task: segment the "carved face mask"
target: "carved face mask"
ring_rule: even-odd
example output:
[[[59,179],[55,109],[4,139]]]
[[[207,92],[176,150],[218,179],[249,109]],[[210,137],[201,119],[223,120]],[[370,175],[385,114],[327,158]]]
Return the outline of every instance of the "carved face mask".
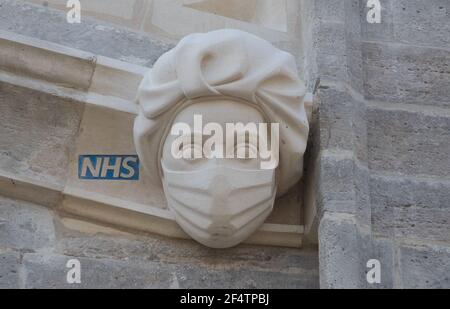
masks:
[[[170,208],[175,214],[176,220],[186,233],[199,242],[207,246],[215,248],[226,248],[235,246],[247,238],[261,226],[273,209],[276,193],[275,170],[246,170],[219,165],[194,171],[174,171],[167,169],[162,162],[164,191]]]

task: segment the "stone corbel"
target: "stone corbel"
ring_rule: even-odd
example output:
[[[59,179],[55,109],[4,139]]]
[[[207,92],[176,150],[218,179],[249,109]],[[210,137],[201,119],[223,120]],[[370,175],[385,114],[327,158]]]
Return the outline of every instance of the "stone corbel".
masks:
[[[106,182],[94,185],[79,180],[77,173],[78,156],[85,154],[135,154],[132,130],[134,119],[138,111],[134,98],[142,77],[149,69],[108,58],[5,32],[0,32],[0,81],[54,95],[58,97],[72,99],[74,104],[84,104],[85,110],[72,159],[67,167],[67,183],[52,184],[43,180],[14,175],[0,169],[0,194],[19,199],[31,201],[52,208],[62,216],[125,230],[152,233],[171,237],[189,238],[177,224],[173,214],[166,206],[163,192],[159,189],[149,186],[149,175],[144,175],[139,181],[129,184],[114,182]],[[291,192],[276,202],[280,206],[246,243],[279,246],[298,247],[302,246],[303,226],[298,201],[299,189]]]

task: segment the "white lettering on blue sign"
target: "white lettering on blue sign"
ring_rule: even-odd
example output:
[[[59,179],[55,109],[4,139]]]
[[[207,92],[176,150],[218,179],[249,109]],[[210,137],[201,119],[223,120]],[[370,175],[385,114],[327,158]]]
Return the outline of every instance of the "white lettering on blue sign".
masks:
[[[134,181],[139,180],[139,159],[137,155],[80,155],[78,165],[78,175],[80,179],[87,180],[129,180]]]

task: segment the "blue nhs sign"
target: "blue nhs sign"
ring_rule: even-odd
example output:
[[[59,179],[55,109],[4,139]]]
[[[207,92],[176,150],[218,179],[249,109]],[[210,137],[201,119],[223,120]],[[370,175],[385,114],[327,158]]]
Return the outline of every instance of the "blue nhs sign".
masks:
[[[88,180],[127,180],[134,181],[139,180],[139,158],[135,155],[80,155],[78,163],[78,173],[79,179]]]

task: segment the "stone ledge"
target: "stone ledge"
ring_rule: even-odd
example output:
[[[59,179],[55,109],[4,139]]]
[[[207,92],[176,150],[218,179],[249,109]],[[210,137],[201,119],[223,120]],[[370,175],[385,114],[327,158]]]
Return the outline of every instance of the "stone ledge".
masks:
[[[190,239],[176,223],[171,212],[167,210],[122,200],[67,187],[63,191],[44,182],[39,182],[32,180],[16,179],[13,175],[0,175],[1,195],[12,198],[37,202],[42,202],[42,205],[51,207],[64,218],[73,216],[123,229],[138,232],[151,233],[169,237],[185,239]],[[250,244],[301,248],[304,230],[303,225],[270,224],[266,223],[244,243]]]
[[[4,31],[0,31],[0,81],[29,88],[35,90],[46,92],[77,101],[133,114],[137,112],[137,108],[133,102],[134,95],[144,74],[148,68],[123,62],[113,59],[88,53],[56,44],[27,37]]]
[[[91,79],[95,68],[96,57],[92,54],[72,49],[66,47],[3,31],[0,31],[0,69],[19,75],[42,80],[66,87],[75,89],[85,91],[89,88]]]
[[[16,199],[20,199],[24,201],[33,202],[40,205],[52,208],[55,208],[60,202],[62,198],[61,192],[63,187],[57,187],[48,183],[32,179],[28,179],[15,175],[16,176],[0,171],[0,196],[7,196]]]
[[[28,36],[97,54],[127,62],[151,67],[160,55],[172,47],[174,42],[160,35],[138,32],[96,19],[83,14],[82,24],[69,24],[66,19],[67,8],[65,7],[66,1],[63,1],[64,11],[55,10],[51,8],[15,0],[0,0],[0,29],[14,32],[21,35]],[[86,13],[86,2],[82,0],[83,6],[83,12]],[[40,4],[47,2],[39,0]],[[117,4],[124,1],[116,1]],[[141,13],[141,9],[135,8]]]

